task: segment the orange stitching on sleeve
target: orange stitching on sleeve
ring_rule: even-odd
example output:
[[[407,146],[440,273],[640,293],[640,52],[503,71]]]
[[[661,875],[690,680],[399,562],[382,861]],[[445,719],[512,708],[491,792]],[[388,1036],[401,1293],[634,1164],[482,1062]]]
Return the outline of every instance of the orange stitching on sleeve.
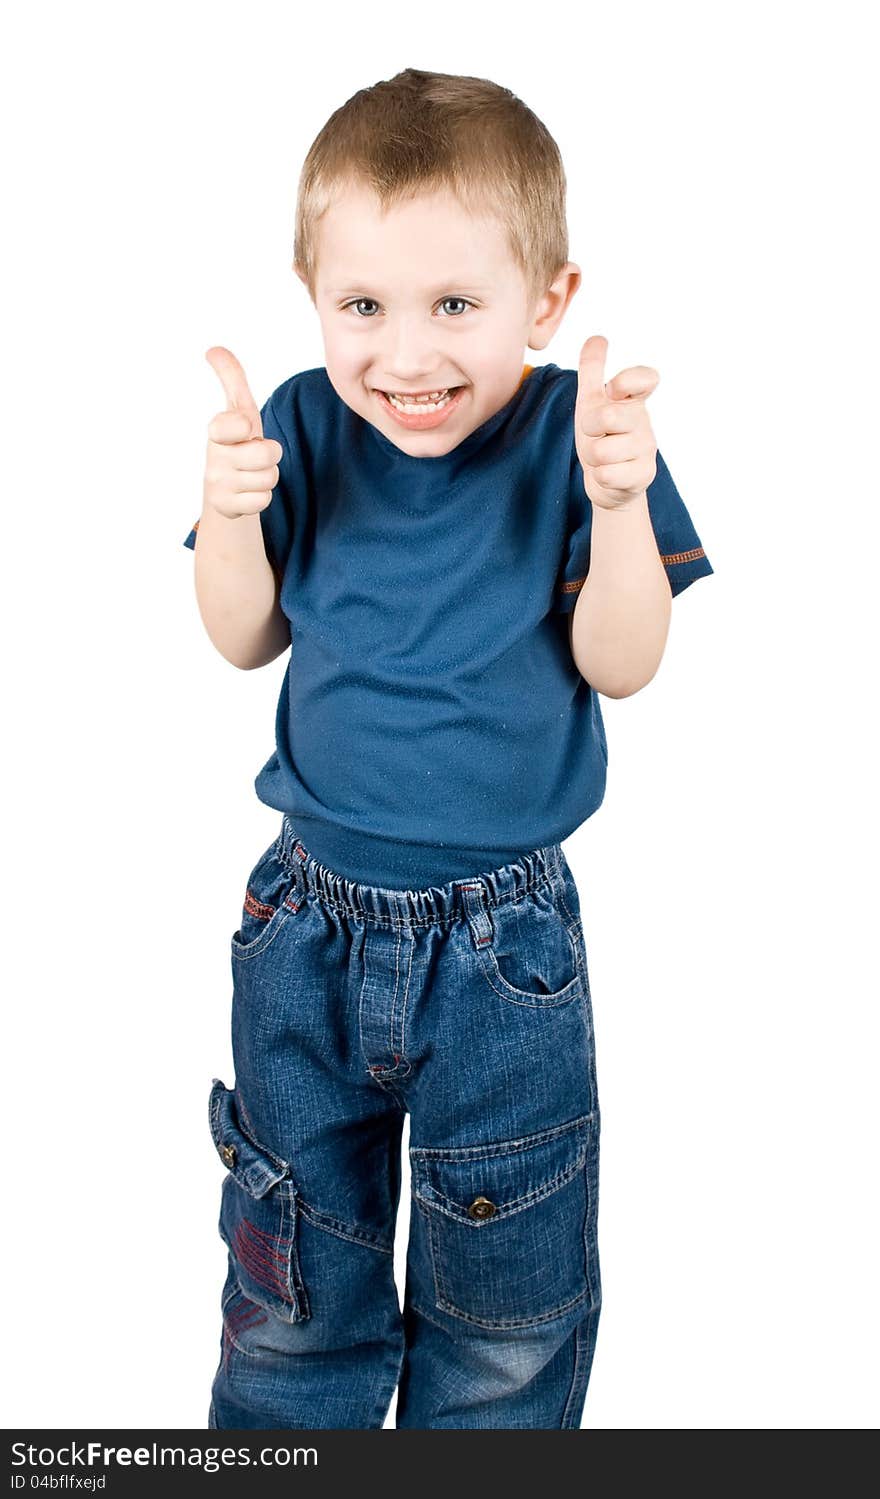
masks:
[[[199,520],[196,520],[192,528],[194,531],[198,531],[199,525]]]
[[[683,552],[673,554],[661,555],[661,560],[666,566],[689,562],[705,556],[704,548],[700,547]],[[577,579],[562,582],[560,586],[560,593],[567,594],[578,592],[583,586],[586,581],[586,575]]]
[[[700,547],[683,552],[673,554],[661,555],[661,561],[666,565],[678,564],[695,560],[706,555],[704,549]]]

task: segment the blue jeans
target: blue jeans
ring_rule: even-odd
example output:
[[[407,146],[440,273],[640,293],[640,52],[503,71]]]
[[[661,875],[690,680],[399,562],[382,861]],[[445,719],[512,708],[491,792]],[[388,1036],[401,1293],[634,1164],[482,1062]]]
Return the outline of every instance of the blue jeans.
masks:
[[[577,887],[559,844],[538,848],[493,871],[415,892],[354,883],[310,856],[285,815],[281,831],[250,874],[240,928],[232,936],[234,1090],[215,1078],[210,1098],[210,1130],[224,1166],[219,1231],[230,1253],[222,1304],[221,1358],[212,1387],[210,1428],[381,1429],[397,1386],[397,1428],[579,1428],[601,1305],[597,1226],[600,1121],[590,993]],[[395,1224],[400,1192],[402,1124],[409,1112],[412,1201],[403,1312],[392,1272]]]

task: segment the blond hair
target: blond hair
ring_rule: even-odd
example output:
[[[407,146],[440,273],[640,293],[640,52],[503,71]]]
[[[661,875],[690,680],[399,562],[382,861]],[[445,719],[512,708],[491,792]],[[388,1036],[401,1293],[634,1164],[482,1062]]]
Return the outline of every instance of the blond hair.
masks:
[[[427,72],[411,68],[356,93],[330,116],[308,151],[300,177],[296,212],[294,262],[315,299],[317,225],[339,190],[353,183],[373,188],[383,209],[425,191],[449,189],[470,212],[494,215],[506,229],[511,251],[535,300],[543,294],[568,260],[568,236],[565,209],[566,180],[559,150],[547,128],[512,91],[482,78]]]

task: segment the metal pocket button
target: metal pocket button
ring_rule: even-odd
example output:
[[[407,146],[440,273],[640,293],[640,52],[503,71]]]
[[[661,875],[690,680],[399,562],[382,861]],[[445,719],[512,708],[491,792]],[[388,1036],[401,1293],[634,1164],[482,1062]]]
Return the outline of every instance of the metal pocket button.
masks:
[[[483,1196],[477,1196],[467,1210],[469,1215],[475,1219],[487,1219],[494,1215],[497,1210],[495,1204]]]
[[[220,1155],[226,1166],[230,1169],[234,1167],[237,1157],[237,1152],[235,1146],[229,1144],[225,1144],[220,1147]]]

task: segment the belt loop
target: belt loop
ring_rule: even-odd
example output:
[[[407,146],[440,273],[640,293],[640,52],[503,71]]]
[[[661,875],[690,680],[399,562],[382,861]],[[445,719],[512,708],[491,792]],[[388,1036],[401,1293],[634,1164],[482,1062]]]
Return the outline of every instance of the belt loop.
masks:
[[[298,895],[302,896],[306,893],[307,885],[305,870],[305,864],[308,856],[306,851],[298,838],[294,836],[291,847],[291,859],[295,880],[295,887]]]
[[[475,948],[487,947],[493,941],[494,931],[483,882],[477,880],[459,884],[466,918],[470,928]]]

